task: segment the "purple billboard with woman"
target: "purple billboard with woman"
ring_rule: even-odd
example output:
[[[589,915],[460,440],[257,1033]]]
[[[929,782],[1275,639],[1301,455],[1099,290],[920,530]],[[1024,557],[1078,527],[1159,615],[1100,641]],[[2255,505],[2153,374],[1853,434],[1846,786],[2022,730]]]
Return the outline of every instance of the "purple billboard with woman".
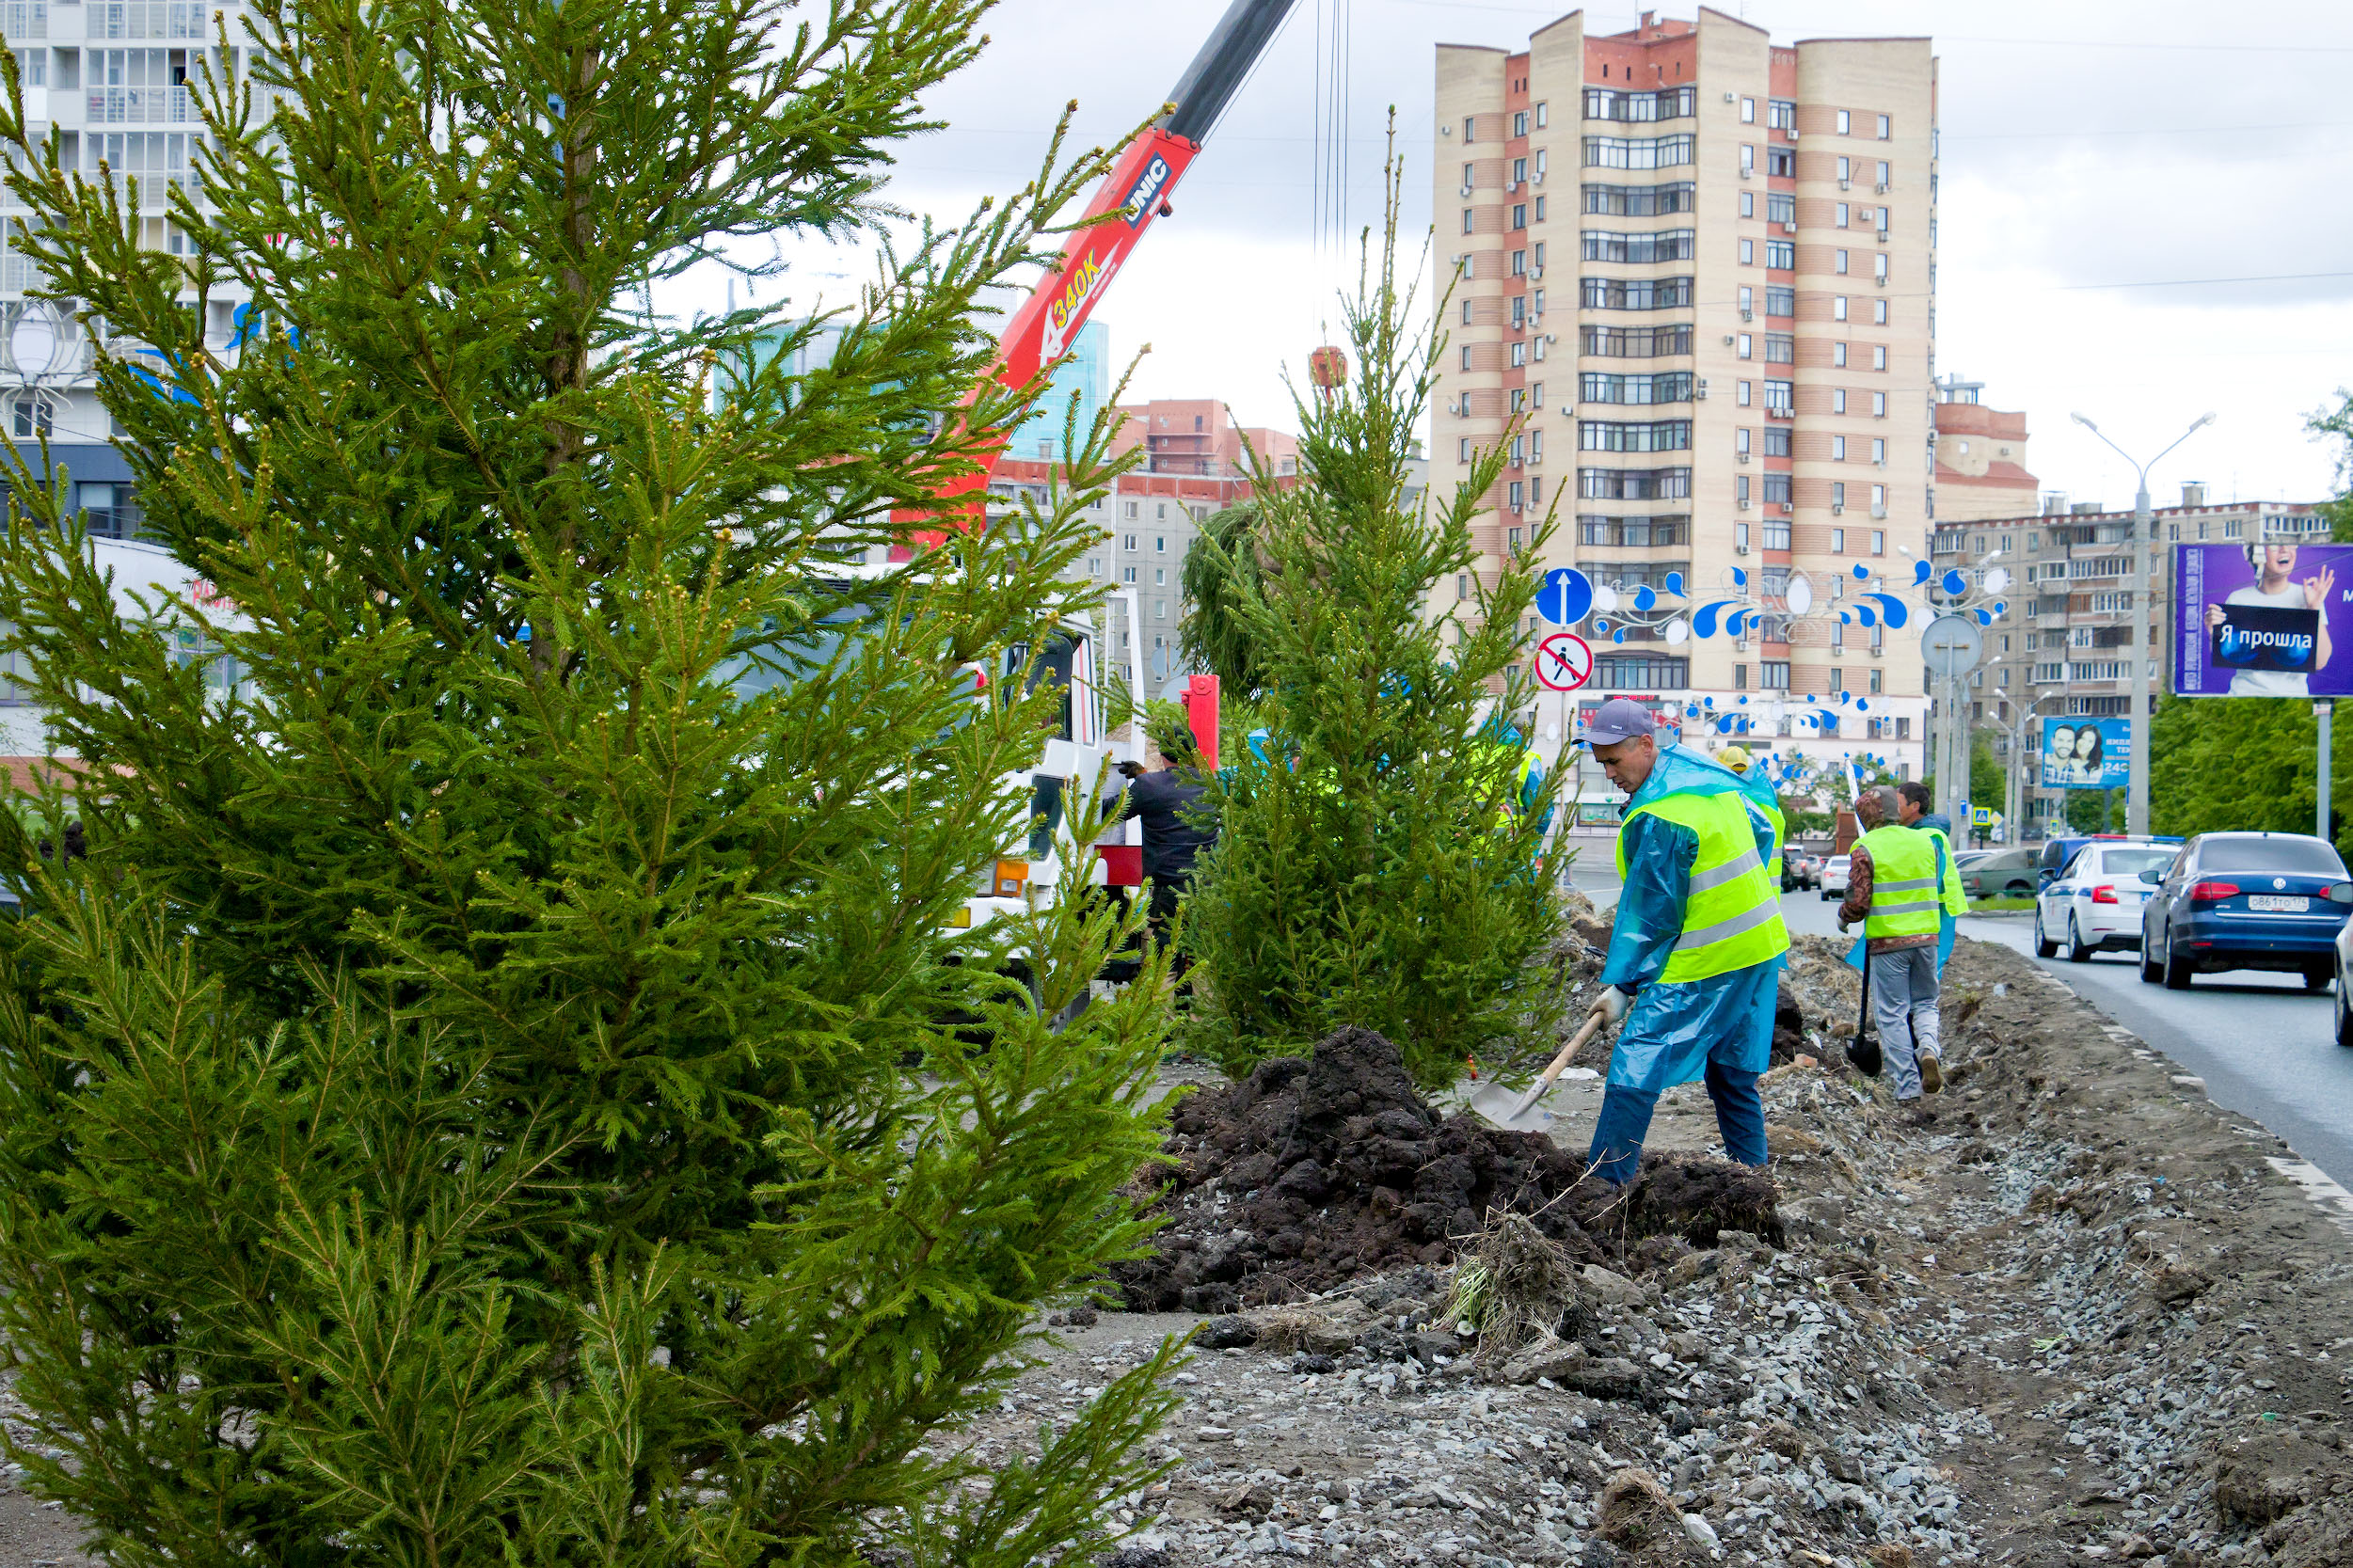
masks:
[[[2353,696],[2353,574],[2339,587],[2339,575],[2353,567],[2353,546],[2267,542],[2176,546],[2173,690],[2181,696]]]

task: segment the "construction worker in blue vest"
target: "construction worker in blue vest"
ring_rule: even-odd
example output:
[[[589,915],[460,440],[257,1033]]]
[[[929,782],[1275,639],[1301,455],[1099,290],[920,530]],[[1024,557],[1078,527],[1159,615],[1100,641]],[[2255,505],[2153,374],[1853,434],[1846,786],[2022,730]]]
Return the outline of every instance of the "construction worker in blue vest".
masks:
[[[1757,1080],[1769,1063],[1779,975],[1789,944],[1773,872],[1784,827],[1775,799],[1762,778],[1746,779],[1685,747],[1660,748],[1651,712],[1633,701],[1612,698],[1587,721],[1584,737],[1614,785],[1629,794],[1617,848],[1622,886],[1595,1014],[1622,1021],[1588,1160],[1593,1173],[1617,1185],[1633,1180],[1659,1094],[1672,1085],[1703,1080],[1713,1102],[1726,1154],[1738,1163],[1763,1166],[1768,1155]]]

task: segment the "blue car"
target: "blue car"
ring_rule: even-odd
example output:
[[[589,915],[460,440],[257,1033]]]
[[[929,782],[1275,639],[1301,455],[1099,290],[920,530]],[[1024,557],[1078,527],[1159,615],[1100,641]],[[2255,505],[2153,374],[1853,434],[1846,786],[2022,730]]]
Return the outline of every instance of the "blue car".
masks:
[[[2301,974],[2310,991],[2327,990],[2334,974],[2336,940],[2353,911],[2353,882],[2332,845],[2313,835],[2263,832],[2216,832],[2192,837],[2166,868],[2140,874],[2156,888],[2142,911],[2141,979],[2186,990],[2194,974],[2246,969]]]

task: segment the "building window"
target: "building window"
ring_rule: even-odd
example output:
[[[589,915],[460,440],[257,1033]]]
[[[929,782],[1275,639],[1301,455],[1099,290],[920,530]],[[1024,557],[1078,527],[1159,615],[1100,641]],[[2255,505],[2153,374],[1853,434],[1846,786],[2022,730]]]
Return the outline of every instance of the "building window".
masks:
[[[1657,657],[1612,655],[1597,657],[1594,684],[1603,690],[1640,691],[1679,690],[1688,688],[1688,659]]]
[[[1154,547],[1155,553],[1166,553],[1166,536],[1155,536]],[[1165,512],[1165,505],[1163,511]]]
[[[1768,473],[1763,476],[1763,501],[1770,506],[1785,506],[1791,503],[1791,475],[1785,473]],[[1785,544],[1776,546],[1769,534],[1765,544],[1768,548],[1789,547]]]
[[[1745,690],[1748,687],[1748,667],[1744,664],[1737,663],[1733,666],[1734,690]]]
[[[1850,270],[1848,250],[1841,248],[1836,250],[1834,254],[1835,259],[1834,269],[1836,274],[1847,275]]]
[[[1834,507],[1843,508],[1845,500],[1845,485],[1843,482],[1833,481],[1831,484],[1831,499]]]
[[[1537,128],[1544,128],[1548,122],[1548,103],[1540,102],[1534,105],[1534,122]]]
[[[1888,368],[1887,346],[1884,345],[1873,345],[1873,359],[1872,370],[1884,372]]]
[[[1872,531],[1870,534],[1870,553],[1875,556],[1883,556],[1884,552],[1884,532],[1880,531]]]
[[[1875,253],[1874,261],[1875,277],[1884,283],[1889,277],[1889,259],[1886,253]]]
[[[1875,515],[1884,515],[1886,503],[1886,487],[1883,484],[1874,484],[1871,488],[1871,504]]]
[[[1515,341],[1510,346],[1510,362],[1513,367],[1524,366],[1527,360],[1527,344],[1523,341]]]
[[[1796,220],[1795,198],[1793,193],[1784,192],[1768,193],[1766,215],[1768,222],[1777,224],[1794,224]]]
[[[1891,116],[1882,114],[1876,117],[1877,128],[1877,139],[1884,140],[1891,139]]]
[[[1848,321],[1848,296],[1833,296],[1833,321],[1843,322]]]
[[[1769,177],[1781,178],[1795,178],[1795,148],[1772,146],[1767,148],[1767,172]]]
[[[1474,140],[1475,116],[1465,116],[1463,122],[1463,140],[1465,145],[1471,145]]]
[[[1735,522],[1735,543],[1741,552],[1746,552],[1750,546],[1750,525],[1745,522]],[[1744,504],[1746,498],[1746,477],[1741,476],[1741,499]]]
[[[1891,164],[1881,160],[1876,166],[1877,173],[1876,180],[1877,185],[1882,193],[1891,187]]]
[[[1753,265],[1755,259],[1755,245],[1753,239],[1742,238],[1738,241],[1739,263],[1744,265]]]
[[[1167,600],[1157,598],[1154,602],[1154,618],[1159,619],[1166,619],[1167,613]]]
[[[1121,580],[1129,583],[1137,583],[1138,577],[1138,568],[1133,565],[1129,565],[1121,568]]]
[[[1752,191],[1741,191],[1740,195],[1740,216],[1743,218],[1755,218],[1755,197]]]
[[[1527,226],[1527,206],[1523,203],[1512,205],[1510,227],[1515,230],[1524,230]]]
[[[1746,474],[1736,475],[1736,503],[1739,508],[1747,509],[1751,504],[1751,477]],[[1737,525],[1741,530],[1744,543],[1746,524]]]
[[[1511,252],[1510,275],[1515,277],[1523,277],[1527,271],[1527,251],[1523,249],[1516,249]]]
[[[1794,268],[1795,242],[1789,240],[1768,240],[1766,246],[1766,264],[1768,268],[1787,270]]]
[[[1834,388],[1832,391],[1832,410],[1834,414],[1842,415],[1847,412],[1847,392],[1845,388]]]
[[[1584,166],[1643,169],[1687,166],[1693,162],[1695,138],[1689,134],[1651,138],[1625,138],[1586,136],[1582,139]]]
[[[1845,552],[1845,530],[1835,527],[1831,531],[1831,552],[1841,554]],[[1842,625],[1835,624],[1833,627],[1834,641],[1838,641],[1842,628]]]
[[[1768,284],[1765,293],[1766,313],[1770,316],[1793,317],[1795,312],[1795,292],[1793,287]]]
[[[1846,454],[1846,437],[1842,435],[1834,435],[1832,438],[1832,461],[1845,462]]]
[[[1884,418],[1886,414],[1886,401],[1887,395],[1884,392],[1873,392],[1872,397],[1872,413],[1874,418]]]
[[[1889,307],[1887,299],[1874,299],[1874,325],[1887,325],[1889,320]]]
[[[1744,359],[1752,357],[1753,336],[1746,333],[1737,334],[1737,346],[1736,350],[1738,356]]]
[[[1886,458],[1886,444],[1884,438],[1873,438],[1871,445],[1872,449],[1872,459],[1875,464],[1884,466]],[[2004,548],[2008,547],[2006,537]]]
[[[13,395],[9,401],[10,427],[12,437],[21,440],[34,440],[54,435],[55,416],[54,404],[48,396],[39,391],[25,391]]]
[[[1466,344],[1460,349],[1461,360],[1460,369],[1465,372],[1472,371],[1472,346]]]
[[[1756,123],[1756,102],[1753,97],[1742,96],[1740,101],[1741,119],[1742,123]]]
[[[1744,407],[1752,405],[1752,381],[1741,380],[1736,383],[1736,405]]]
[[[1850,207],[1848,203],[1841,202],[1834,204],[1834,226],[1841,229],[1850,228]]]
[[[1847,351],[1849,346],[1844,341],[1832,343],[1833,357],[1832,361],[1834,368],[1844,368],[1848,362]]]
[[[1836,131],[1838,135],[1848,135],[1851,131],[1851,112],[1841,108],[1836,112]]]
[[[1795,101],[1780,100],[1768,100],[1768,126],[1773,129],[1791,130],[1795,129],[1796,108]]]
[[[1458,437],[1458,462],[1466,464],[1471,462],[1471,441],[1469,436]]]
[[[1761,685],[1763,689],[1771,690],[1789,690],[1791,664],[1785,660],[1767,660],[1760,663]]]
[[[1512,136],[1517,137],[1526,137],[1529,128],[1529,115],[1525,110],[1516,112],[1513,117],[1513,124]]]
[[[1458,574],[1456,582],[1458,602],[1464,601],[1469,598],[1469,574]]]
[[[1767,334],[1765,341],[1765,357],[1768,363],[1794,364],[1794,337],[1785,334]]]
[[[1475,230],[1474,211],[1470,208],[1464,208],[1461,213],[1462,222],[1461,232],[1465,234],[1472,234]]]

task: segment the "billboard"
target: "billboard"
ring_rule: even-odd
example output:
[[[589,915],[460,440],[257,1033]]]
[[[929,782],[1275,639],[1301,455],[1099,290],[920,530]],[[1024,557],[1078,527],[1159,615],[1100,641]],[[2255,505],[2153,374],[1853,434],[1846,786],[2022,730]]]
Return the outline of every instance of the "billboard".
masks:
[[[2353,546],[2269,541],[2259,544],[2186,544],[2175,546],[2173,692],[2183,696],[2353,696]]]
[[[2074,789],[2122,788],[2127,784],[2130,722],[2122,718],[2044,718],[2040,753],[2041,787]]]

